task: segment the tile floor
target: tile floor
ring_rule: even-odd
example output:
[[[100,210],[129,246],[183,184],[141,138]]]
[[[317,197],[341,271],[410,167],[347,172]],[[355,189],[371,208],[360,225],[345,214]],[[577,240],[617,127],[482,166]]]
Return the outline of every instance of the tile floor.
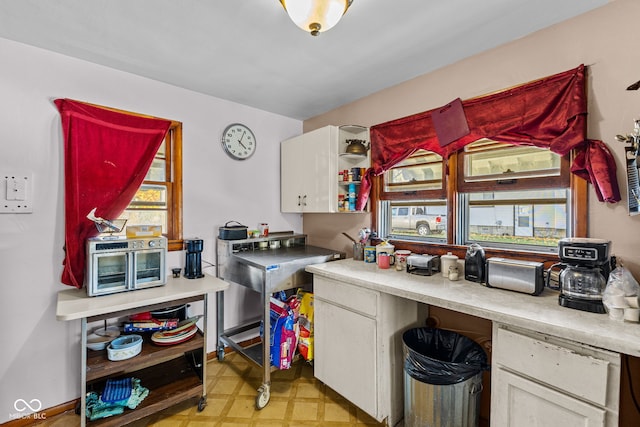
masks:
[[[303,361],[296,362],[290,370],[272,372],[271,378],[272,382],[270,402],[261,410],[255,410],[256,389],[262,384],[262,370],[236,354],[229,354],[222,363],[216,359],[209,361],[207,368],[207,404],[203,412],[198,412],[196,407],[197,401],[188,401],[131,424],[132,427],[237,427],[245,426],[258,427],[280,427],[333,426],[340,427],[363,426],[381,426],[381,425],[313,377],[313,368],[307,363]],[[80,424],[79,417],[71,411],[48,419],[36,425],[40,427],[75,427]]]

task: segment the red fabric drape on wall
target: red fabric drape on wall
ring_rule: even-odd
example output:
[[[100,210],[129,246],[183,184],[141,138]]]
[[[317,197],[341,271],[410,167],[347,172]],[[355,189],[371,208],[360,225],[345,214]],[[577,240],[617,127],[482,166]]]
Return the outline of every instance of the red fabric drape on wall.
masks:
[[[129,204],[143,180],[170,126],[170,121],[143,117],[117,112],[68,99],[56,99],[54,102],[61,116],[65,153],[65,257],[61,282],[79,288],[83,286],[85,270],[85,240],[98,234],[95,224],[85,217],[92,209],[97,207],[96,216],[108,219],[116,218]]]
[[[365,175],[358,198],[357,209],[362,210],[366,204],[371,186],[371,177],[379,175],[420,149],[436,152],[446,158],[466,145],[484,137],[501,142],[547,148],[563,156],[575,148],[579,157],[589,153],[588,160],[572,166],[572,171],[595,185],[597,194],[601,201],[616,202],[621,199],[617,183],[615,161],[602,141],[594,141],[586,139],[586,125],[587,105],[585,87],[585,66],[581,66],[543,79],[494,94],[469,100],[463,102],[464,111],[470,130],[469,134],[444,147],[440,146],[433,125],[431,115],[436,109],[373,126],[370,130],[372,166]]]

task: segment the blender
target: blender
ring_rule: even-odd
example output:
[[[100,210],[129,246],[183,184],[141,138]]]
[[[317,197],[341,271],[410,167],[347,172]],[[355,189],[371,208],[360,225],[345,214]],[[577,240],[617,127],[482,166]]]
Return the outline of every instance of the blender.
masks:
[[[613,261],[609,254],[611,242],[603,239],[585,238],[562,238],[558,244],[560,262],[553,265],[547,270],[547,287],[560,290],[559,305],[570,308],[597,313],[606,313],[602,299]],[[550,284],[552,272],[556,268],[560,269],[556,287]]]

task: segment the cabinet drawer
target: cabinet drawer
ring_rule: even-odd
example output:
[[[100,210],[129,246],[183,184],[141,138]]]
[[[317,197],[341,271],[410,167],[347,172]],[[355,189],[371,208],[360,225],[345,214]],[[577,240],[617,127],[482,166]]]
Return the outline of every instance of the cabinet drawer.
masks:
[[[534,427],[541,426],[550,427],[554,426],[559,427],[579,426],[584,427],[602,427],[606,425],[612,426],[617,424],[606,423],[608,415],[606,409],[585,402],[501,369],[497,369],[493,373],[491,394],[492,398],[491,425],[506,427]]]
[[[530,333],[522,334],[499,326],[496,333],[493,359],[494,363],[524,375],[600,405],[607,406],[607,402],[608,384],[617,383],[616,378],[619,373],[619,358],[618,354],[573,343],[540,334]]]
[[[325,278],[314,276],[314,297],[322,299],[361,313],[376,318],[377,314],[378,293],[377,292]]]

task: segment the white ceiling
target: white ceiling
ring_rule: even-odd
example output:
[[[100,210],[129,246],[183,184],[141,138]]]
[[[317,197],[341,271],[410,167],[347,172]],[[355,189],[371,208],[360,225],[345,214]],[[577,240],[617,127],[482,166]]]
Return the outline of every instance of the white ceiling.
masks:
[[[0,0],[0,37],[39,47],[296,119],[307,119],[380,90],[394,85],[606,4],[610,0],[356,0],[336,27],[315,37],[303,32],[290,21],[278,0]]]

